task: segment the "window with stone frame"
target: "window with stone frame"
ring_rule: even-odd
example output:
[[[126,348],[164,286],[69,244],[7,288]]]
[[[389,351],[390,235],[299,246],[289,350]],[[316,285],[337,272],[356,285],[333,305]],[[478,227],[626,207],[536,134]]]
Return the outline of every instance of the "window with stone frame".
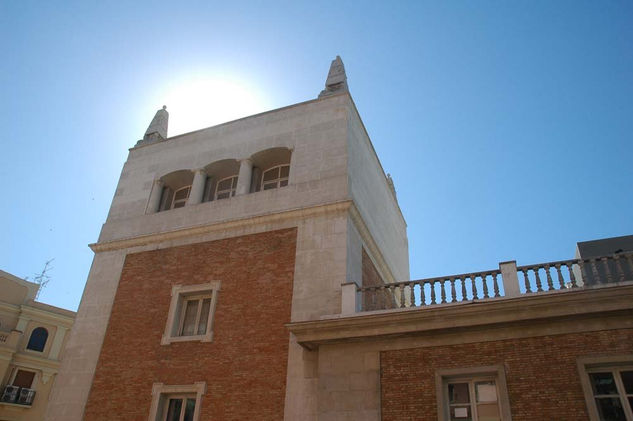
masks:
[[[272,167],[263,172],[262,179],[261,190],[266,190],[275,189],[280,187],[284,187],[288,185],[289,173],[289,165],[285,164]]]
[[[10,403],[28,406],[32,405],[36,393],[33,388],[34,382],[35,384],[36,373],[33,371],[16,368],[14,371],[11,379],[5,387],[1,396],[0,401]]]
[[[438,398],[438,419],[444,421],[509,421],[511,417],[503,367],[498,366],[459,369],[439,370],[436,374],[436,391]]]
[[[172,342],[191,341],[211,342],[213,335],[213,320],[214,312],[220,287],[220,282],[216,281],[204,284],[183,286],[179,285],[172,286],[172,296],[164,333],[161,342],[163,344],[168,344]]]
[[[198,382],[191,385],[165,385],[162,383],[154,383],[152,390],[152,401],[150,409],[150,421],[199,421],[202,401],[202,396],[206,391],[206,382]]]
[[[35,351],[39,352],[43,352],[48,338],[48,330],[42,327],[36,327],[31,333],[26,349]]]
[[[579,367],[582,385],[591,421],[605,420],[622,421],[633,421],[633,356],[624,356],[622,357],[612,357],[579,359]]]

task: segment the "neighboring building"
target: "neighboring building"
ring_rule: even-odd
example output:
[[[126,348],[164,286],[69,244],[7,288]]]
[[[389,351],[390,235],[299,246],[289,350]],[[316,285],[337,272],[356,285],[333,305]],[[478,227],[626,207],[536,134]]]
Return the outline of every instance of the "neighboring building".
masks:
[[[167,137],[168,111],[159,109],[143,138],[130,151],[98,242],[91,246],[96,255],[46,415],[48,420],[385,420],[595,420],[601,411],[631,421],[633,346],[633,256],[629,253],[517,267],[513,261],[489,271],[409,282],[407,231],[391,179],[384,173],[350,95],[342,60],[333,60],[324,90],[316,99],[171,138]],[[616,272],[584,282],[587,272],[613,263]]]
[[[49,394],[59,368],[64,346],[75,316],[73,312],[34,301],[40,285],[19,278],[0,270],[0,379],[1,383],[0,408],[0,420],[13,421],[26,420],[30,421],[43,420]]]

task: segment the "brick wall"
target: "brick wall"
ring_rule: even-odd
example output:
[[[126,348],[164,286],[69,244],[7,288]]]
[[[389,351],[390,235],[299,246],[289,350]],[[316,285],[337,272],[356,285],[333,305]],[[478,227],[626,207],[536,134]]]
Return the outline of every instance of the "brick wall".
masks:
[[[207,392],[202,399],[201,420],[283,420],[287,359],[289,335],[284,325],[290,318],[296,239],[296,228],[127,255],[85,413],[85,420],[109,420],[113,419],[146,420],[150,411],[152,383],[159,382],[169,385],[184,385],[206,380]],[[188,342],[160,345],[170,304],[172,285],[202,284],[212,280],[222,281],[214,318],[214,334],[212,343]]]
[[[548,336],[448,346],[421,348],[381,352],[381,386],[382,420],[437,420],[437,402],[435,390],[435,370],[440,369],[460,368],[493,365],[505,366],[507,386],[513,421],[553,420],[560,421],[575,421],[588,420],[585,401],[579,378],[576,359],[580,356],[599,356],[633,354],[633,329],[617,330]]]

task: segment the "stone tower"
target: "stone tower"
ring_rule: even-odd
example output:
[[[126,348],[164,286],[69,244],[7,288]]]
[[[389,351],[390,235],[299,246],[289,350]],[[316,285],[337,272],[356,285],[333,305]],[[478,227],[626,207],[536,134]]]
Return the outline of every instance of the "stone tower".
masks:
[[[393,186],[383,170],[349,92],[342,60],[338,57],[332,62],[325,88],[318,98],[174,137],[167,136],[168,114],[164,108],[158,111],[143,138],[129,151],[107,219],[97,242],[91,245],[95,256],[48,411],[48,420],[147,419],[206,419],[317,420],[317,354],[298,345],[285,324],[315,320],[340,312],[342,283],[369,284],[409,279],[406,225],[393,192]]]

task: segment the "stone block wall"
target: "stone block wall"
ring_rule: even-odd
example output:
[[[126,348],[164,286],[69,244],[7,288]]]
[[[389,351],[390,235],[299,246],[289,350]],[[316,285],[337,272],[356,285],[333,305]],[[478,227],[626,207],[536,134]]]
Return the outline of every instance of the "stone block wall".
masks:
[[[207,392],[202,398],[201,419],[226,420],[256,419],[261,420],[278,420],[283,418],[288,350],[288,333],[284,325],[290,318],[297,229],[287,229],[131,254],[126,257],[84,416],[84,420],[119,419],[146,419],[150,411],[152,384],[159,381],[167,385],[185,385],[203,381],[207,383]],[[221,282],[213,324],[213,342],[184,342],[160,345],[169,309],[172,285],[192,285],[205,283],[214,280]]]

